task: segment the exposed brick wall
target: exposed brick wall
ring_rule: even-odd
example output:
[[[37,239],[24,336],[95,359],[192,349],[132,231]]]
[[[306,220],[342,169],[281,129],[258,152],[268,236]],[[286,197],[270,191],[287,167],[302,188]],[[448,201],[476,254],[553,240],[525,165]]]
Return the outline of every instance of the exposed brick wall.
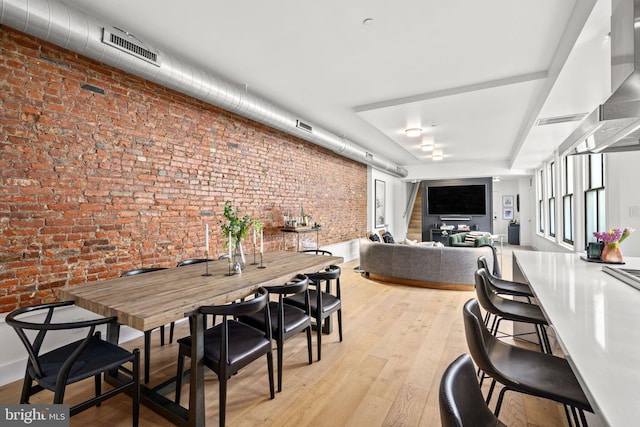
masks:
[[[225,201],[230,199],[243,213],[259,217],[265,224],[265,249],[281,249],[282,214],[299,212],[301,205],[322,226],[321,244],[328,244],[358,237],[366,227],[366,166],[341,157],[319,147],[7,28],[0,29],[0,312],[53,299],[57,288],[116,276],[135,267],[174,266],[180,259],[203,256],[204,226],[208,222],[212,233],[210,245],[214,254],[222,252],[223,239],[218,225]],[[104,95],[81,88],[85,84],[104,90]]]

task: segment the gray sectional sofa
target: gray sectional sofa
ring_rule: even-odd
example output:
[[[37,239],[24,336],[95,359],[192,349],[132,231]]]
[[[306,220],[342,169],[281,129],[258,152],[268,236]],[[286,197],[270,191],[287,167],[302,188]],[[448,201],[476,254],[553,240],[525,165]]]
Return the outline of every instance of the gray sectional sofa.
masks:
[[[359,240],[360,248],[360,268],[369,278],[390,282],[417,286],[447,289],[457,289],[472,290],[475,283],[474,273],[477,269],[477,260],[480,255],[484,255],[489,263],[489,268],[493,270],[494,256],[494,250],[491,246],[469,247],[437,247],[420,245],[398,244],[393,244],[374,242],[364,238]]]

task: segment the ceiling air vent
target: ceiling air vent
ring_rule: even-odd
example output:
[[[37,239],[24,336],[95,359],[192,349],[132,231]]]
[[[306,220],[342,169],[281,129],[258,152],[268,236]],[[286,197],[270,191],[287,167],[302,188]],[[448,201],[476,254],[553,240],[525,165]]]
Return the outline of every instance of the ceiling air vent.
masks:
[[[136,39],[133,35],[116,28],[105,28],[103,30],[102,42],[139,58],[159,67],[160,65],[160,60],[158,52]]]
[[[557,124],[576,121],[580,121],[586,117],[588,113],[579,113],[581,114],[576,114],[538,119],[535,126],[540,126]]]
[[[311,133],[313,130],[312,126],[309,125],[299,120],[296,120],[296,127]]]

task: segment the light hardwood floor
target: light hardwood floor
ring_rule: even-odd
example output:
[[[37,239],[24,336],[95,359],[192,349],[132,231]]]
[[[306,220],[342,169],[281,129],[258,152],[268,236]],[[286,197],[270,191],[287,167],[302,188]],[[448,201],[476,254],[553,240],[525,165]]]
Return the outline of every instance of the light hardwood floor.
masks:
[[[344,264],[341,281],[343,296],[344,341],[339,343],[337,331],[323,338],[322,360],[315,363],[307,365],[305,334],[285,342],[283,390],[273,400],[269,400],[266,361],[259,361],[242,370],[228,382],[227,425],[232,426],[439,426],[438,388],[442,373],[448,364],[467,350],[461,312],[463,304],[475,294],[471,291],[446,291],[394,285],[369,280],[354,271],[357,261]],[[509,426],[545,426],[566,425],[561,405],[544,400],[509,392],[499,418]],[[130,425],[130,398],[121,395],[71,419],[71,426],[103,426]],[[177,343],[160,347],[158,333],[154,331],[151,369],[152,385],[175,375]],[[209,370],[205,378],[207,425],[218,425],[218,381]],[[18,403],[21,385],[20,381],[0,387],[0,403]],[[141,426],[172,425],[142,405]],[[73,402],[80,393],[91,393],[92,385],[91,381],[72,386],[67,397]],[[505,245],[503,257],[503,274],[505,278],[511,277],[511,250]],[[53,396],[46,391],[32,399],[32,403],[49,403]],[[181,337],[189,333],[186,322],[177,323],[176,336]],[[125,344],[127,348],[142,347],[143,337]],[[188,389],[185,385],[182,402],[188,401]]]

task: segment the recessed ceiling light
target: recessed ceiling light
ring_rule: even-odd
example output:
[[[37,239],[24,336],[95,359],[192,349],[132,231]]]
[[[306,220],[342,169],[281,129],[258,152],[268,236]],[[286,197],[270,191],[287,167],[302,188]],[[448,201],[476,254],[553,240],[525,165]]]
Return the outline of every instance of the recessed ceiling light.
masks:
[[[409,137],[419,137],[422,133],[422,129],[420,128],[409,128],[405,130],[406,135]]]
[[[444,156],[443,151],[441,150],[434,150],[431,157],[433,158],[431,159],[435,161],[439,161],[443,160]]]
[[[364,25],[372,25],[374,23],[374,19],[372,18],[367,18],[362,21],[363,26]]]

